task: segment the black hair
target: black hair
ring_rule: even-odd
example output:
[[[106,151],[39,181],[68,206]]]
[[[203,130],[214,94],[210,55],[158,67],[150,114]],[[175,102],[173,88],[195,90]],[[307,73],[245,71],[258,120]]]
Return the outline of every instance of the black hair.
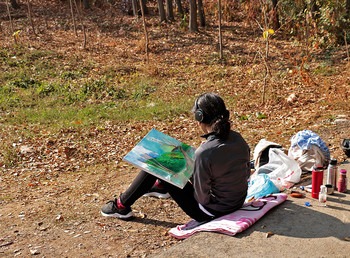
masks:
[[[223,139],[227,138],[229,134],[231,126],[229,119],[229,112],[226,108],[224,101],[221,97],[213,93],[204,93],[197,98],[195,104],[191,110],[196,114],[198,111],[204,113],[202,114],[203,120],[199,121],[209,125],[214,125],[213,130],[217,136]]]

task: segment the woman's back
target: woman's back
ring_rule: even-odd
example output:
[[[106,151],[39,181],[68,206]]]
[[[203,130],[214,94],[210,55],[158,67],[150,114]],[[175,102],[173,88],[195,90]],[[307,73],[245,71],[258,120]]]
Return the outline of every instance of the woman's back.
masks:
[[[196,151],[194,177],[194,182],[195,196],[198,202],[207,208],[223,213],[231,212],[241,207],[245,199],[248,185],[247,181],[250,175],[250,152],[249,147],[245,141],[239,133],[231,131],[227,140],[222,140],[214,134],[207,135],[207,141],[200,146]]]

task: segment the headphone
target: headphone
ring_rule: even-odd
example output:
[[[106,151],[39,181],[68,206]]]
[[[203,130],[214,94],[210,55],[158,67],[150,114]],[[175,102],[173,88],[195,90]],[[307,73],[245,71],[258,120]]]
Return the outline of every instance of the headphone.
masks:
[[[195,107],[196,109],[194,113],[195,115],[195,120],[199,122],[203,122],[204,118],[204,114],[203,110],[199,108],[198,103],[198,97],[195,102]]]
[[[211,118],[208,118],[208,114],[205,115],[204,111],[199,107],[198,102],[198,97],[195,102],[195,108],[196,110],[194,111],[195,119],[196,121],[206,123],[210,123],[210,121],[214,122],[215,121],[220,118],[225,118],[227,115],[227,120],[229,116],[229,112],[226,108],[222,115],[216,115],[213,120],[206,121],[207,120]]]

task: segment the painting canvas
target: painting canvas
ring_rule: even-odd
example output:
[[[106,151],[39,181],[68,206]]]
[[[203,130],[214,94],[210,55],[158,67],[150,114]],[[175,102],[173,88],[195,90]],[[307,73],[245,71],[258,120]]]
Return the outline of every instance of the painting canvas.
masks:
[[[153,175],[159,178],[177,186],[183,188],[191,176],[193,172],[194,156],[195,148],[185,144],[169,136],[154,129],[153,129],[122,159]]]

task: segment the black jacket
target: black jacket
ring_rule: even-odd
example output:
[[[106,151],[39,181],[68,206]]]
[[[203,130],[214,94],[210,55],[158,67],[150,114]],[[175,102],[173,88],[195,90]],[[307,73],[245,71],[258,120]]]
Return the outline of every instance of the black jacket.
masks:
[[[195,151],[195,159],[193,179],[196,200],[206,208],[210,212],[216,215],[226,214],[234,211],[242,207],[247,194],[248,185],[247,181],[250,175],[250,150],[248,145],[239,133],[231,131],[227,140],[222,140],[212,132],[204,136],[207,140]]]

